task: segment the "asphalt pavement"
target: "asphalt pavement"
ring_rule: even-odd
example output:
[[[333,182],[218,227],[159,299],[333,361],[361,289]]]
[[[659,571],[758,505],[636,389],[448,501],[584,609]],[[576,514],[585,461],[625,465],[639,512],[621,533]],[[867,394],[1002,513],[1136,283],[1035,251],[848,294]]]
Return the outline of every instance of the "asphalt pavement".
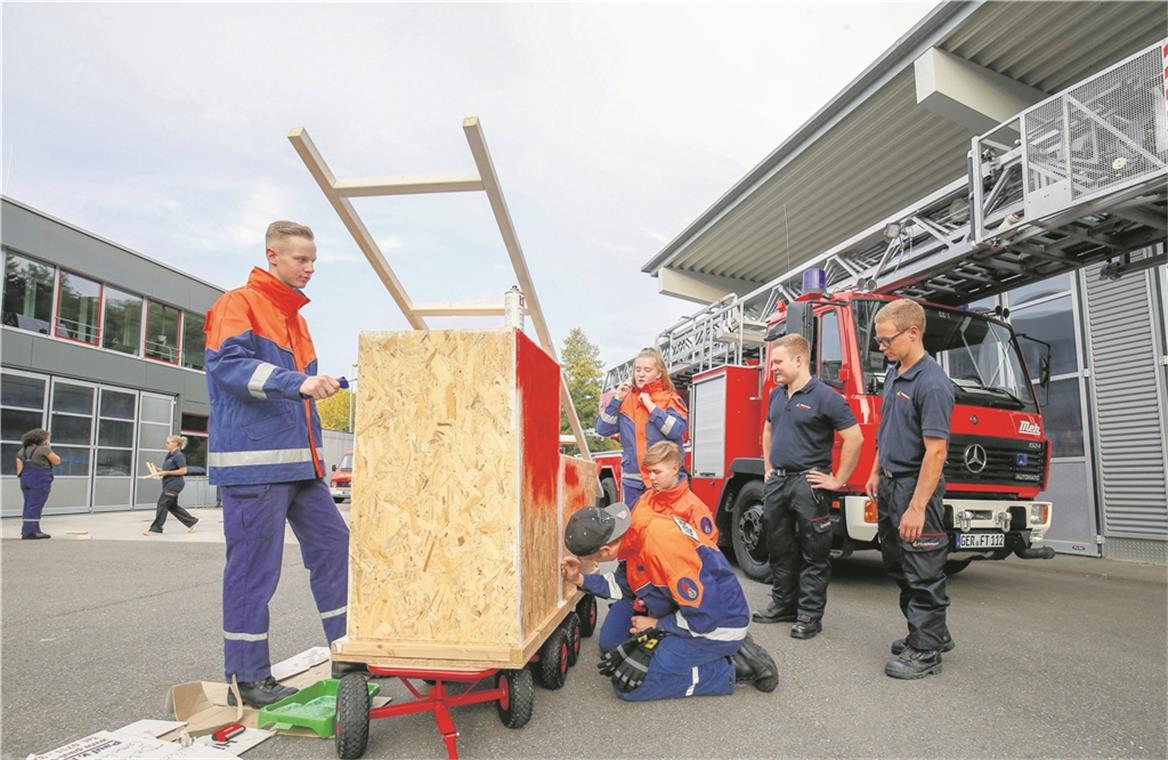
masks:
[[[611,757],[653,758],[830,757],[1168,757],[1168,569],[1156,566],[1061,556],[1051,561],[978,562],[950,581],[950,626],[958,647],[944,658],[944,674],[916,682],[893,681],[882,674],[889,642],[904,633],[894,584],[880,575],[878,556],[868,553],[836,564],[823,634],[804,642],[788,637],[789,624],[752,625],[753,635],[780,663],[781,685],[770,695],[745,686],[732,696],[629,705],[616,700],[607,681],[595,674],[596,640],[586,641],[580,661],[561,691],[537,690],[533,720],[520,731],[504,728],[491,704],[459,708],[454,714],[462,757],[514,758]],[[143,512],[47,518],[50,541],[16,541],[19,521],[5,519],[0,546],[0,757],[18,758],[142,718],[166,718],[164,699],[170,684],[222,677],[220,592],[223,552],[219,512],[200,509],[202,523],[193,535],[172,520],[164,537],[140,537],[151,516]],[[297,548],[289,537],[281,585],[271,605],[273,659],[278,660],[324,642]],[[367,758],[445,757],[444,746],[428,714],[373,722]],[[244,755],[248,758],[335,758],[333,742],[279,735]],[[751,604],[764,605],[768,588],[744,579]],[[400,702],[409,696],[397,682],[382,681],[383,691]]]

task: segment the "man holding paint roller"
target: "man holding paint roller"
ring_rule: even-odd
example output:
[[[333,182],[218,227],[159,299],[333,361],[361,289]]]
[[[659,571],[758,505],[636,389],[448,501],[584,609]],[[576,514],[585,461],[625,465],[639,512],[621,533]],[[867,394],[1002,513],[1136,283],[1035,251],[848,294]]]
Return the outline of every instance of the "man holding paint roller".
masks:
[[[315,349],[300,309],[310,301],[302,291],[313,275],[317,252],[310,228],[290,221],[275,221],[266,229],[267,271],[253,267],[246,285],[220,296],[207,315],[205,363],[211,408],[208,453],[209,483],[221,486],[226,553],[223,587],[223,627],[226,680],[237,679],[242,701],[258,709],[296,692],[272,679],[268,647],[269,603],[280,577],[285,520],[293,526],[328,642],[346,634],[348,530],[325,484],[320,422],[314,402],[337,394],[345,380],[317,374]]]

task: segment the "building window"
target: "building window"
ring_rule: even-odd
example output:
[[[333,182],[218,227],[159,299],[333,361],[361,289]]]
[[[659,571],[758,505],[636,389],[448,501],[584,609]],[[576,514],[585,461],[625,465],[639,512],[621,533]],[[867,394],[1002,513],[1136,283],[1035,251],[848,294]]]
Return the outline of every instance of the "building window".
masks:
[[[1045,433],[1052,443],[1052,458],[1083,456],[1085,452],[1084,431],[1081,407],[1081,398],[1080,379],[1076,374],[1065,378],[1053,380],[1045,393],[1041,388],[1036,388],[1036,393],[1042,403],[1041,410],[1045,424]]]
[[[55,268],[6,251],[5,277],[3,295],[3,324],[21,329],[48,335],[51,331],[53,293],[56,276]]]
[[[93,440],[95,393],[95,387],[54,380],[52,391],[52,401],[49,429],[52,435],[53,450],[62,458],[62,463],[53,469],[56,476],[89,476]]]
[[[204,369],[204,351],[205,341],[203,329],[204,325],[204,316],[187,311],[183,313],[183,357],[182,366],[200,370]]]
[[[181,417],[181,434],[187,438],[188,442],[184,452],[189,466],[206,467],[208,431],[208,417],[204,416],[184,413]]]
[[[107,349],[138,356],[140,344],[142,309],[143,298],[123,292],[106,286],[104,296],[104,316],[102,330],[102,346]]]
[[[62,337],[94,345],[98,344],[101,323],[100,312],[102,284],[68,272],[60,271],[60,283],[56,335]]]
[[[98,434],[95,476],[132,476],[132,468],[134,437],[134,425],[136,394],[102,387],[100,394],[98,422]]]
[[[147,301],[145,352],[146,357],[178,365],[179,355],[179,339],[181,327],[181,310],[153,301]]]
[[[15,475],[15,458],[20,449],[20,438],[30,430],[44,427],[44,413],[47,382],[44,378],[14,373],[6,370],[0,377],[0,475]]]

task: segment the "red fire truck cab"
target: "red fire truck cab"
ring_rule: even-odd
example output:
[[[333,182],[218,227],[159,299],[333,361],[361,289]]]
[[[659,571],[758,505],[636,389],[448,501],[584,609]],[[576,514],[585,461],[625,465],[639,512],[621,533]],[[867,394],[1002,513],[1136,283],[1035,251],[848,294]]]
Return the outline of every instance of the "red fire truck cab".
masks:
[[[330,493],[336,503],[340,503],[351,498],[351,490],[353,459],[353,452],[349,451],[344,454],[339,464],[333,465],[329,485]]]
[[[945,520],[952,553],[946,571],[959,572],[974,559],[1049,558],[1055,553],[1041,542],[1051,523],[1051,503],[1035,500],[1046,484],[1051,454],[1036,396],[1045,390],[1050,348],[1035,340],[1025,352],[1040,371],[1040,381],[1031,382],[1020,340],[1006,321],[963,309],[923,303],[926,311],[925,347],[954,380],[956,401],[945,468]],[[769,577],[762,504],[763,468],[761,439],[768,397],[776,384],[769,370],[771,343],[766,342],[760,359],[740,365],[725,364],[694,374],[689,385],[690,424],[687,463],[693,491],[715,510],[722,537],[747,575],[759,581]],[[896,297],[866,292],[808,293],[778,308],[768,322],[768,340],[790,330],[812,339],[812,373],[845,397],[865,436],[860,462],[844,490],[832,495],[833,557],[846,557],[857,549],[878,548],[876,507],[864,494],[864,484],[872,467],[886,363],[873,338],[875,311]],[[596,456],[607,496],[619,493],[619,452]],[[833,463],[838,466],[840,440],[837,435]]]

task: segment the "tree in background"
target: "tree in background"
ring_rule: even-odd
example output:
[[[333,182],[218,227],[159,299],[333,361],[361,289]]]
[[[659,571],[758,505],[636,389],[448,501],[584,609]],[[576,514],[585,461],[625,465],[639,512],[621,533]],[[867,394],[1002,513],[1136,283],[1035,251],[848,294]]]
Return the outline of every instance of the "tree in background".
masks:
[[[592,428],[598,415],[603,376],[603,365],[600,360],[600,348],[590,342],[582,330],[577,327],[571,330],[564,341],[560,358],[566,383],[582,426],[586,430]],[[590,451],[604,451],[618,448],[619,444],[611,440],[588,436]],[[561,412],[561,433],[572,435],[566,413]],[[576,450],[575,446],[567,447],[570,453]]]
[[[322,428],[350,432],[350,390],[343,389],[334,395],[326,399],[315,402],[321,421]]]

